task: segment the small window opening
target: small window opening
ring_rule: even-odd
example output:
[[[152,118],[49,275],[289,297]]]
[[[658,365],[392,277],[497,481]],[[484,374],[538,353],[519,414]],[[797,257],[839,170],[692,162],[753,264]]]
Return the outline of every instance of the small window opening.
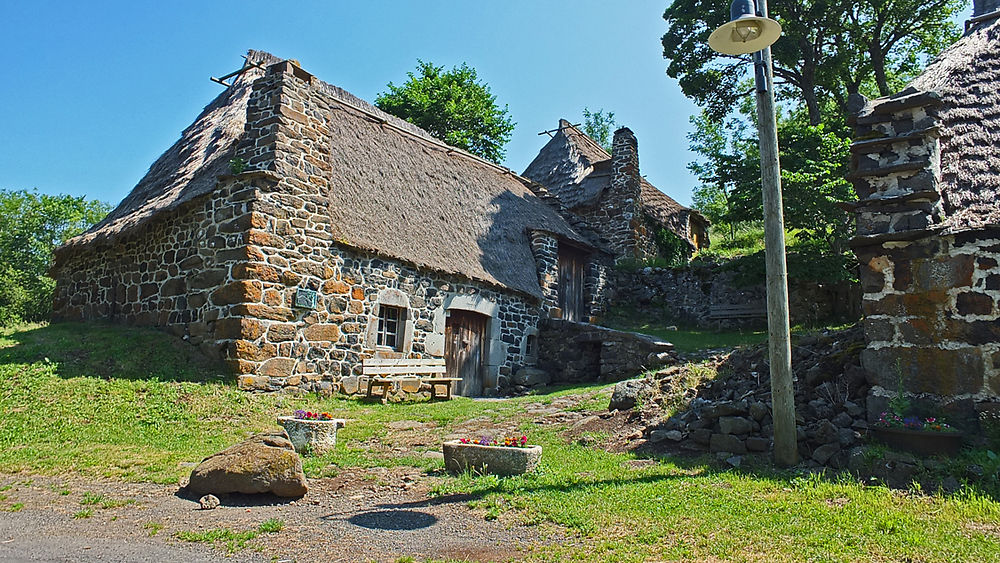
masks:
[[[405,321],[405,312],[402,308],[393,306],[381,305],[379,310],[376,345],[390,348],[394,350],[400,350],[402,339],[401,328]]]
[[[531,359],[535,358],[537,351],[537,335],[528,335],[525,341],[524,354],[527,359]]]

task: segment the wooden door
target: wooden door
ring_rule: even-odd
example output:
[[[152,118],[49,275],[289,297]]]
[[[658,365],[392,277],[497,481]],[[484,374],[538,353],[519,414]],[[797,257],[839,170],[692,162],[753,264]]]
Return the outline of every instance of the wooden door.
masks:
[[[558,288],[559,306],[562,311],[564,319],[577,322],[583,322],[584,310],[583,304],[586,255],[577,249],[560,244],[558,255],[559,261],[559,283]]]
[[[445,354],[448,377],[455,377],[463,379],[456,386],[456,394],[464,396],[480,396],[483,392],[487,355],[487,345],[486,332],[488,324],[488,317],[467,311],[452,310],[446,322],[446,345]]]

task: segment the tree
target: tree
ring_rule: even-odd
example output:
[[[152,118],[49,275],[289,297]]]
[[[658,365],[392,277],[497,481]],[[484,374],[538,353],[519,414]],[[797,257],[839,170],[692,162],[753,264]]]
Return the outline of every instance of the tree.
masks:
[[[605,113],[603,109],[591,113],[586,106],[583,111],[584,120],[583,127],[583,132],[596,141],[606,150],[610,153],[612,150],[612,133],[616,126],[614,119],[614,112],[609,112]]]
[[[499,108],[487,84],[478,81],[476,70],[463,63],[447,71],[442,67],[418,59],[416,72],[409,72],[407,81],[399,87],[389,82],[388,90],[377,95],[375,105],[384,111],[406,120],[426,130],[432,135],[450,144],[499,164],[504,156],[504,147],[510,140],[515,124],[508,114],[508,107]]]
[[[847,112],[847,96],[853,92],[886,95],[898,83],[911,77],[928,58],[935,55],[957,37],[958,30],[953,18],[968,0],[792,0],[773,4],[771,16],[781,23],[784,35],[772,48],[774,71],[779,99],[801,101],[805,108],[810,126],[824,122],[824,105],[831,100],[841,114]],[[707,45],[708,34],[729,19],[728,11],[716,1],[692,0],[674,0],[663,15],[669,27],[662,40],[664,58],[670,60],[666,74],[678,80],[683,91],[718,121],[724,118],[746,93],[752,67],[749,56],[731,56],[718,54]]]
[[[54,281],[45,276],[51,263],[53,249],[74,236],[83,232],[107,214],[111,207],[103,202],[65,195],[52,196],[35,192],[0,190],[0,327],[18,322],[44,320],[50,312]]]

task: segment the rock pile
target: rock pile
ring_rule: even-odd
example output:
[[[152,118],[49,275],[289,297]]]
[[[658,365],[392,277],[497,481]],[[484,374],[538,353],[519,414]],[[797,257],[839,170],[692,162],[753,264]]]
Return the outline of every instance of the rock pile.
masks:
[[[688,407],[671,417],[658,416],[648,421],[643,435],[649,444],[663,448],[713,452],[737,466],[743,454],[768,451],[772,448],[773,430],[767,350],[764,345],[740,350],[714,360],[719,375],[692,388],[684,389],[686,378],[685,367],[675,366],[659,372],[647,379],[622,382],[616,387],[610,408],[628,409],[635,399],[644,395],[661,404],[660,413],[666,410],[664,403],[678,400],[677,393],[683,393]],[[868,427],[867,398],[869,388],[858,357],[865,343],[860,328],[798,338],[793,345],[793,361],[799,455],[807,466],[828,466],[838,469],[848,468],[850,449],[859,444]]]

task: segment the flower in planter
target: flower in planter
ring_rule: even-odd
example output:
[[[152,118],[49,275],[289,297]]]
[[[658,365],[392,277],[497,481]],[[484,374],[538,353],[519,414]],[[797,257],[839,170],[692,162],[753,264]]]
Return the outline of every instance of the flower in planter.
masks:
[[[909,416],[903,417],[896,413],[882,412],[878,420],[872,425],[877,428],[896,428],[912,430],[936,432],[955,432],[958,431],[946,423],[933,417],[924,418],[915,416]]]
[[[301,420],[332,420],[333,416],[327,412],[317,412],[307,411],[299,409],[294,412],[294,418]]]
[[[513,436],[505,436],[499,439],[490,438],[485,436],[477,439],[460,438],[459,442],[463,444],[470,444],[486,446],[505,447],[514,447],[523,448],[527,447],[527,438],[525,434],[519,437]]]

